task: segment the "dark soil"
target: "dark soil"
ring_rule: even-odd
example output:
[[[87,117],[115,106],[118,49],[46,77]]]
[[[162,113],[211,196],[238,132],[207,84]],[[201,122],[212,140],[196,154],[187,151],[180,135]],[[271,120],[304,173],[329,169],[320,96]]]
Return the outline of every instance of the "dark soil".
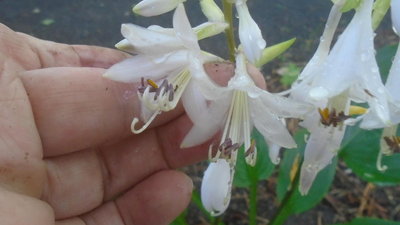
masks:
[[[120,34],[120,23],[135,23],[145,26],[152,24],[159,24],[165,26],[170,26],[170,14],[154,18],[142,18],[132,15],[131,7],[137,0],[106,1],[102,0],[72,0],[68,1],[62,0],[45,1],[41,0],[0,0],[0,22],[17,31],[24,32],[43,39],[73,44],[87,44],[111,47],[122,38]],[[316,47],[328,13],[330,4],[330,0],[284,0],[280,1],[270,0],[249,1],[249,6],[263,31],[269,45],[274,44],[297,36],[297,43],[283,56],[268,65],[264,70],[268,84],[268,89],[272,92],[277,92],[284,89],[279,81],[278,70],[291,61],[302,67],[311,56]],[[329,193],[317,207],[303,214],[291,217],[286,224],[291,225],[322,225],[348,221],[358,216],[367,216],[400,221],[400,187],[379,187],[368,184],[358,178],[341,162],[338,168],[333,186]],[[258,218],[258,224],[268,224],[268,219],[276,209],[277,201],[275,192],[276,180],[276,174],[267,181],[261,182],[259,187]],[[234,188],[231,204],[222,220],[227,225],[247,224],[248,194],[246,189]],[[378,48],[386,44],[398,42],[393,34],[387,17],[377,32],[376,44]],[[226,50],[222,36],[201,43],[203,48],[224,57]],[[192,176],[198,191],[206,163],[205,162],[182,169]],[[188,214],[188,223],[194,225],[207,224],[206,220],[195,206],[191,204]],[[197,24],[205,20],[195,5],[198,1],[188,1],[188,13],[193,24]],[[349,19],[351,15],[346,15],[343,24]]]

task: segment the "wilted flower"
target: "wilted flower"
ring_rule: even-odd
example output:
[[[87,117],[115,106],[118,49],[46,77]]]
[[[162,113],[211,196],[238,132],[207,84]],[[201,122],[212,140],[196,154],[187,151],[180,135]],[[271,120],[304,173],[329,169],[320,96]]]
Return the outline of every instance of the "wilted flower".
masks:
[[[199,87],[206,98],[211,101],[208,112],[197,112],[198,115],[192,115],[194,125],[185,138],[182,144],[185,147],[193,146],[204,142],[217,132],[225,122],[221,139],[215,155],[213,155],[213,146],[210,146],[211,171],[218,170],[217,168],[225,168],[221,175],[208,175],[212,172],[207,172],[207,178],[211,177],[228,176],[220,179],[224,180],[232,180],[239,147],[244,143],[246,162],[251,165],[255,165],[257,150],[254,142],[251,141],[251,131],[254,126],[264,137],[266,141],[288,148],[294,148],[296,144],[289,133],[281,119],[289,117],[296,118],[302,118],[309,109],[306,105],[292,101],[288,99],[274,95],[257,87],[249,75],[247,71],[246,61],[243,53],[238,53],[236,59],[236,68],[234,77],[230,80],[227,87],[216,90],[207,89],[206,87]],[[205,206],[219,206],[215,208],[213,207],[206,209],[216,215],[223,212],[229,202],[229,198],[225,196],[222,198],[213,198],[214,193],[210,192],[203,192],[202,196],[205,202]],[[228,190],[230,196],[231,182],[222,182],[223,187],[218,187],[218,190]],[[202,183],[202,190],[210,190],[209,185],[214,185],[207,181]],[[273,160],[277,161],[278,154],[272,152]],[[227,172],[226,164],[230,165],[230,173]],[[187,114],[194,114],[195,112],[190,112]]]

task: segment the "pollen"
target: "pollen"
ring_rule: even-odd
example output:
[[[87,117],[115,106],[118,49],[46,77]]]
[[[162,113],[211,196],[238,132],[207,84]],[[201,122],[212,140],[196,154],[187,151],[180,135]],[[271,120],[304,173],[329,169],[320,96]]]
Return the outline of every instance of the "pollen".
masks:
[[[318,108],[318,111],[321,117],[320,121],[323,125],[328,126],[332,125],[335,127],[340,123],[341,123],[347,119],[351,117],[349,116],[344,114],[344,112],[342,111],[338,113],[337,113],[335,109],[330,110],[327,108],[322,109]]]
[[[149,79],[147,79],[147,83],[151,86],[156,89],[160,88],[159,87],[153,80]]]
[[[367,111],[367,109],[363,107],[359,106],[350,106],[349,113],[349,115],[362,115],[366,113]]]

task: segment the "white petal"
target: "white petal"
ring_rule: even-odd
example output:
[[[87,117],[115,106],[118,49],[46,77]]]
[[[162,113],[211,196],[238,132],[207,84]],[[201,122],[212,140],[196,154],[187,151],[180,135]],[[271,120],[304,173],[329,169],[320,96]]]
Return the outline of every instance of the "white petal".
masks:
[[[254,82],[250,76],[247,71],[247,66],[245,56],[240,51],[236,56],[236,65],[234,78],[233,76],[228,83],[228,87],[233,88],[231,89],[241,90],[247,92],[249,96],[254,98],[259,96],[261,94],[262,90],[256,86]]]
[[[187,99],[183,99],[186,112],[189,116],[194,124],[191,130],[187,134],[181,144],[181,147],[184,148],[195,146],[203,143],[208,140],[216,134],[222,127],[225,121],[226,115],[229,108],[230,103],[230,99],[223,99],[219,101],[213,101],[205,110],[204,106],[199,106],[195,104],[188,104]]]
[[[260,58],[263,50],[266,46],[266,41],[263,39],[262,34],[260,29],[256,23],[253,19],[250,14],[247,6],[244,2],[238,1],[236,4],[236,8],[238,13],[239,19],[239,36],[240,42],[244,49],[245,54],[249,61],[253,64]]]
[[[249,98],[251,117],[257,130],[262,134],[267,141],[272,142],[280,146],[287,148],[292,148],[296,147],[296,144],[289,132],[282,122],[280,118],[275,115],[258,99],[253,99]]]
[[[218,85],[212,80],[209,77],[206,73],[203,66],[203,62],[200,58],[192,57],[190,61],[189,69],[194,81],[196,82],[196,85],[204,97],[208,100],[214,100],[223,98],[227,98],[228,96],[232,94],[232,91],[225,87],[221,87]]]
[[[280,117],[289,118],[299,118],[301,119],[305,117],[313,108],[312,106],[304,103],[298,102],[294,100],[272,94],[266,91],[263,91],[259,98],[260,98],[263,103],[269,108],[272,113]]]
[[[311,133],[310,138],[308,139],[304,155],[304,161],[302,165],[300,179],[300,192],[304,195],[308,193],[317,174],[330,163],[333,157],[336,156],[337,152],[338,151],[345,132],[345,127],[341,128],[339,127],[325,127],[322,125],[313,127],[315,128],[310,131]],[[315,123],[319,123],[319,118],[315,117]]]
[[[166,33],[167,32],[162,32],[145,28],[134,24],[122,24],[121,28],[121,32],[125,39],[127,39],[137,52],[144,54],[156,54],[167,53],[173,51],[178,50],[183,48],[181,41],[177,38]]]
[[[159,57],[161,58],[151,59],[143,55],[138,55],[134,56],[114,65],[106,71],[103,76],[112,80],[123,82],[139,82],[142,77],[149,79],[158,80],[159,78],[167,76],[171,73],[176,72],[183,69],[187,62],[187,51],[179,51],[166,55]]]
[[[193,28],[196,33],[198,39],[201,40],[209,37],[214,36],[221,33],[225,31],[225,30],[228,26],[228,24],[224,22],[205,22]]]
[[[398,35],[400,35],[400,1],[398,0],[391,0],[391,16],[392,20],[393,28]]]
[[[225,211],[229,204],[231,195],[231,190],[234,171],[233,170],[225,159],[218,159],[218,162],[211,162],[206,171],[204,175],[201,187],[201,197],[203,205],[207,211],[209,211],[213,216],[217,216],[221,214]]]
[[[272,163],[276,165],[279,164],[280,160],[280,156],[279,155],[281,147],[281,146],[278,145],[270,141],[266,140],[265,141],[267,142],[268,146],[269,156]]]
[[[143,0],[140,2],[133,8],[133,12],[142,16],[154,16],[162,14],[170,11],[174,9],[180,3],[186,1],[184,0]]]
[[[173,18],[173,26],[176,33],[176,37],[181,40],[182,44],[188,49],[194,52],[195,55],[199,55],[201,51],[197,41],[197,37],[191,26],[186,14],[183,4],[179,4],[175,11]]]
[[[375,60],[373,41],[374,35],[372,28],[371,16],[372,6],[372,0],[365,0],[357,11],[352,20],[338,40],[328,57],[326,61],[324,71],[316,80],[313,85],[317,89],[323,90],[327,92],[326,97],[329,98],[338,95],[347,89],[356,82],[366,75],[361,71],[364,67],[369,69],[372,67],[371,62]],[[322,93],[316,91],[310,90],[314,93]],[[313,95],[318,97],[321,95]]]
[[[135,51],[135,50],[134,46],[131,44],[130,43],[127,39],[124,39],[122,40],[116,44],[115,45],[116,48],[123,51],[133,54],[137,54],[139,52]]]
[[[387,80],[385,85],[391,96],[394,101],[400,101],[400,91],[398,90],[400,86],[400,47],[398,47],[397,51],[392,64]],[[392,2],[400,2],[399,0],[393,0]],[[399,5],[398,3],[399,7],[400,9],[400,3]]]

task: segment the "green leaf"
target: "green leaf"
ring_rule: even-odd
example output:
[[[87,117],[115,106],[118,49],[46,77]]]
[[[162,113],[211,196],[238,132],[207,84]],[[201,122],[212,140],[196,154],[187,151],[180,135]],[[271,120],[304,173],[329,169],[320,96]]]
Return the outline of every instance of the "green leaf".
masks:
[[[50,18],[45,18],[47,19],[43,19],[41,22],[41,24],[45,26],[49,26],[53,24],[54,22],[55,24],[55,20]]]
[[[334,224],[337,225],[400,225],[400,222],[389,221],[380,219],[370,218],[357,218],[348,223]]]
[[[268,147],[265,141],[263,136],[256,130],[254,130],[252,136],[256,140],[257,154],[257,158],[256,165],[253,167],[249,166],[245,161],[244,151],[242,147],[239,151],[238,158],[236,165],[236,170],[234,180],[234,185],[240,187],[248,187],[252,184],[252,179],[258,180],[263,180],[268,178],[274,172],[275,166],[271,161],[269,157],[268,151]]]
[[[385,82],[386,80],[392,64],[393,59],[396,53],[398,45],[388,45],[384,47],[379,49],[376,56],[377,62],[379,66],[381,75],[382,76],[382,80]]]
[[[360,5],[361,1],[362,0],[347,0],[343,6],[341,10],[344,13],[356,8]]]
[[[382,164],[388,167],[387,171],[382,172],[377,169],[376,164],[380,146],[379,146],[382,129],[367,131],[354,126],[355,127],[348,127],[346,133],[343,146],[340,152],[340,156],[351,169],[363,180],[383,185],[392,185],[400,183],[400,154],[394,154],[390,156],[383,156]]]
[[[277,190],[279,199],[281,200],[281,204],[279,208],[278,212],[270,224],[271,225],[279,225],[284,223],[288,217],[294,214],[299,214],[312,208],[320,202],[326,194],[331,186],[335,173],[337,162],[337,158],[334,158],[330,164],[318,174],[308,194],[309,195],[302,196],[298,190],[299,178],[299,167],[296,176],[293,181],[293,187],[289,187],[291,179],[290,176],[292,169],[292,165],[297,155],[302,157],[305,145],[304,136],[307,133],[303,130],[301,130],[295,134],[295,138],[299,146],[296,150],[286,150],[280,168],[279,173]]]
[[[283,158],[282,159],[279,165],[279,171],[277,187],[277,196],[279,201],[282,201],[285,196],[285,195],[290,187],[291,181],[291,175],[293,167],[293,163],[295,162],[297,156],[300,164],[305,147],[306,143],[304,137],[309,134],[308,133],[304,128],[300,130],[295,133],[294,138],[298,146],[297,149],[288,149],[284,150]]]
[[[373,29],[375,30],[379,25],[386,14],[390,6],[390,1],[392,0],[376,0],[376,2],[374,4],[374,9],[373,13],[372,18]]]
[[[290,47],[293,45],[296,40],[296,38],[293,38],[287,41],[283,42],[282,42],[272,46],[268,47],[263,50],[261,58],[255,63],[255,66],[259,68],[261,67],[283,53]]]
[[[280,69],[280,76],[281,74],[280,83],[285,87],[290,87],[294,81],[298,78],[298,76],[301,72],[301,68],[297,65],[294,63],[288,63],[287,66]]]

